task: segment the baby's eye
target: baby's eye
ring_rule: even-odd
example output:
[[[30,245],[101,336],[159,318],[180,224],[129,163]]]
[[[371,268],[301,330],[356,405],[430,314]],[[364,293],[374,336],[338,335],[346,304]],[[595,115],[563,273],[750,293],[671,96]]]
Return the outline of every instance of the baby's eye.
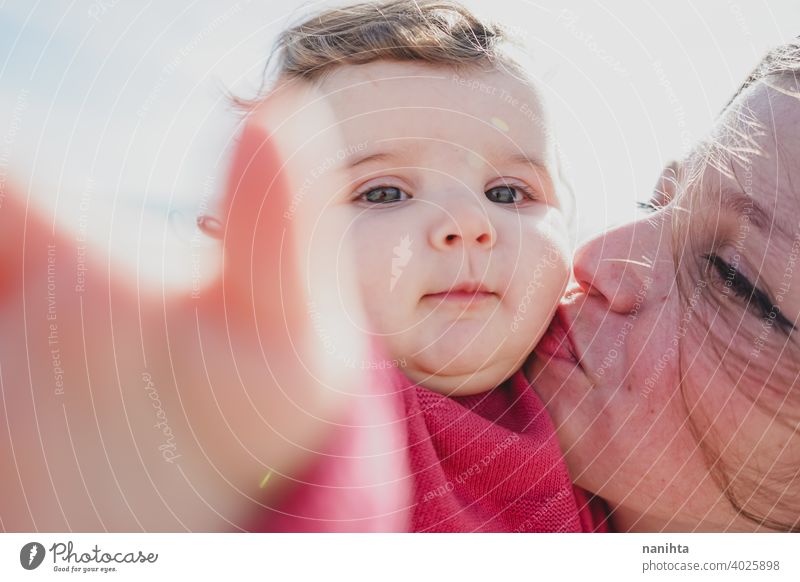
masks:
[[[380,187],[374,188],[363,193],[358,197],[365,202],[380,204],[392,203],[410,199],[410,196],[398,188],[382,186]]]
[[[514,186],[505,185],[491,188],[486,191],[485,194],[490,201],[502,204],[513,204],[523,202],[526,198],[533,199],[533,196],[524,191],[522,188]]]

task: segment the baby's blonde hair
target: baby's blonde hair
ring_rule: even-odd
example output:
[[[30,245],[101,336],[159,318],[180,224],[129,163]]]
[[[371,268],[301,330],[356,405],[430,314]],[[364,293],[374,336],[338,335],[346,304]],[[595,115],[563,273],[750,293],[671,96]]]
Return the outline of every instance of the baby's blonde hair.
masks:
[[[364,2],[324,10],[283,31],[275,43],[267,69],[277,79],[301,79],[317,83],[339,66],[365,64],[380,60],[418,62],[449,67],[458,70],[481,66],[507,71],[518,77],[524,77],[519,63],[502,49],[517,44],[499,24],[485,21],[457,2],[446,0],[386,0],[379,2]],[[255,104],[259,98],[252,101],[238,100],[241,105]],[[273,83],[265,78],[265,88]]]

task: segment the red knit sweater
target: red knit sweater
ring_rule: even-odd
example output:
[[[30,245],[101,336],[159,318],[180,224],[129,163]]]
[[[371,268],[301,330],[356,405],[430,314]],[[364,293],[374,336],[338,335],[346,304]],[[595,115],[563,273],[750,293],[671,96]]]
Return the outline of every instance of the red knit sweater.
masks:
[[[607,531],[605,505],[571,484],[552,424],[542,403],[520,370],[498,387],[486,393],[468,397],[446,397],[416,385],[397,369],[376,374],[373,394],[352,399],[347,419],[335,428],[325,450],[316,454],[306,475],[299,479],[280,505],[266,511],[251,528],[255,531],[380,531],[457,532],[572,532]]]

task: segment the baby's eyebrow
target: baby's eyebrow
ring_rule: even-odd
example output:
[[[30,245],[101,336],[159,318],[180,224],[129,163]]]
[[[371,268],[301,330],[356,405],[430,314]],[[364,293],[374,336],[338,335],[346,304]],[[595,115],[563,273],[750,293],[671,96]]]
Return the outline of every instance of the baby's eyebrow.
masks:
[[[520,151],[514,152],[502,152],[494,155],[487,161],[490,165],[495,167],[511,165],[520,165],[535,169],[541,172],[548,173],[548,167],[540,157]],[[351,169],[364,164],[374,162],[384,162],[397,159],[403,156],[405,152],[393,152],[386,151],[382,152],[377,152],[358,157],[353,157],[348,160],[346,168]]]
[[[548,172],[547,165],[538,157],[530,155],[524,152],[518,152],[514,153],[508,154],[498,156],[497,160],[500,161],[504,164],[513,164],[531,166],[543,172]]]
[[[374,146],[370,148],[359,147],[353,154],[345,157],[343,168],[350,169],[365,164],[373,162],[384,162],[391,161],[396,163],[403,160],[408,161],[419,153],[419,145],[413,142],[410,143],[406,140],[401,141],[390,139],[379,139],[374,142]]]
[[[386,152],[378,152],[364,156],[353,158],[349,161],[346,167],[349,168],[353,168],[366,163],[373,162],[383,162],[397,157],[397,154]]]

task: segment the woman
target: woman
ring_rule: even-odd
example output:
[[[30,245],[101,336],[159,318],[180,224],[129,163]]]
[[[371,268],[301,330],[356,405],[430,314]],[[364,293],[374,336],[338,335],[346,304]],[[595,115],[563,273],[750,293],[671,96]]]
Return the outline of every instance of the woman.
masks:
[[[798,328],[800,311],[800,139],[800,42],[796,41],[769,54],[722,113],[710,137],[680,163],[667,167],[642,219],[607,232],[583,245],[574,255],[575,286],[565,300],[551,329],[551,342],[543,342],[529,374],[551,413],[575,483],[609,501],[613,526],[620,531],[695,531],[800,530],[800,410]]]

